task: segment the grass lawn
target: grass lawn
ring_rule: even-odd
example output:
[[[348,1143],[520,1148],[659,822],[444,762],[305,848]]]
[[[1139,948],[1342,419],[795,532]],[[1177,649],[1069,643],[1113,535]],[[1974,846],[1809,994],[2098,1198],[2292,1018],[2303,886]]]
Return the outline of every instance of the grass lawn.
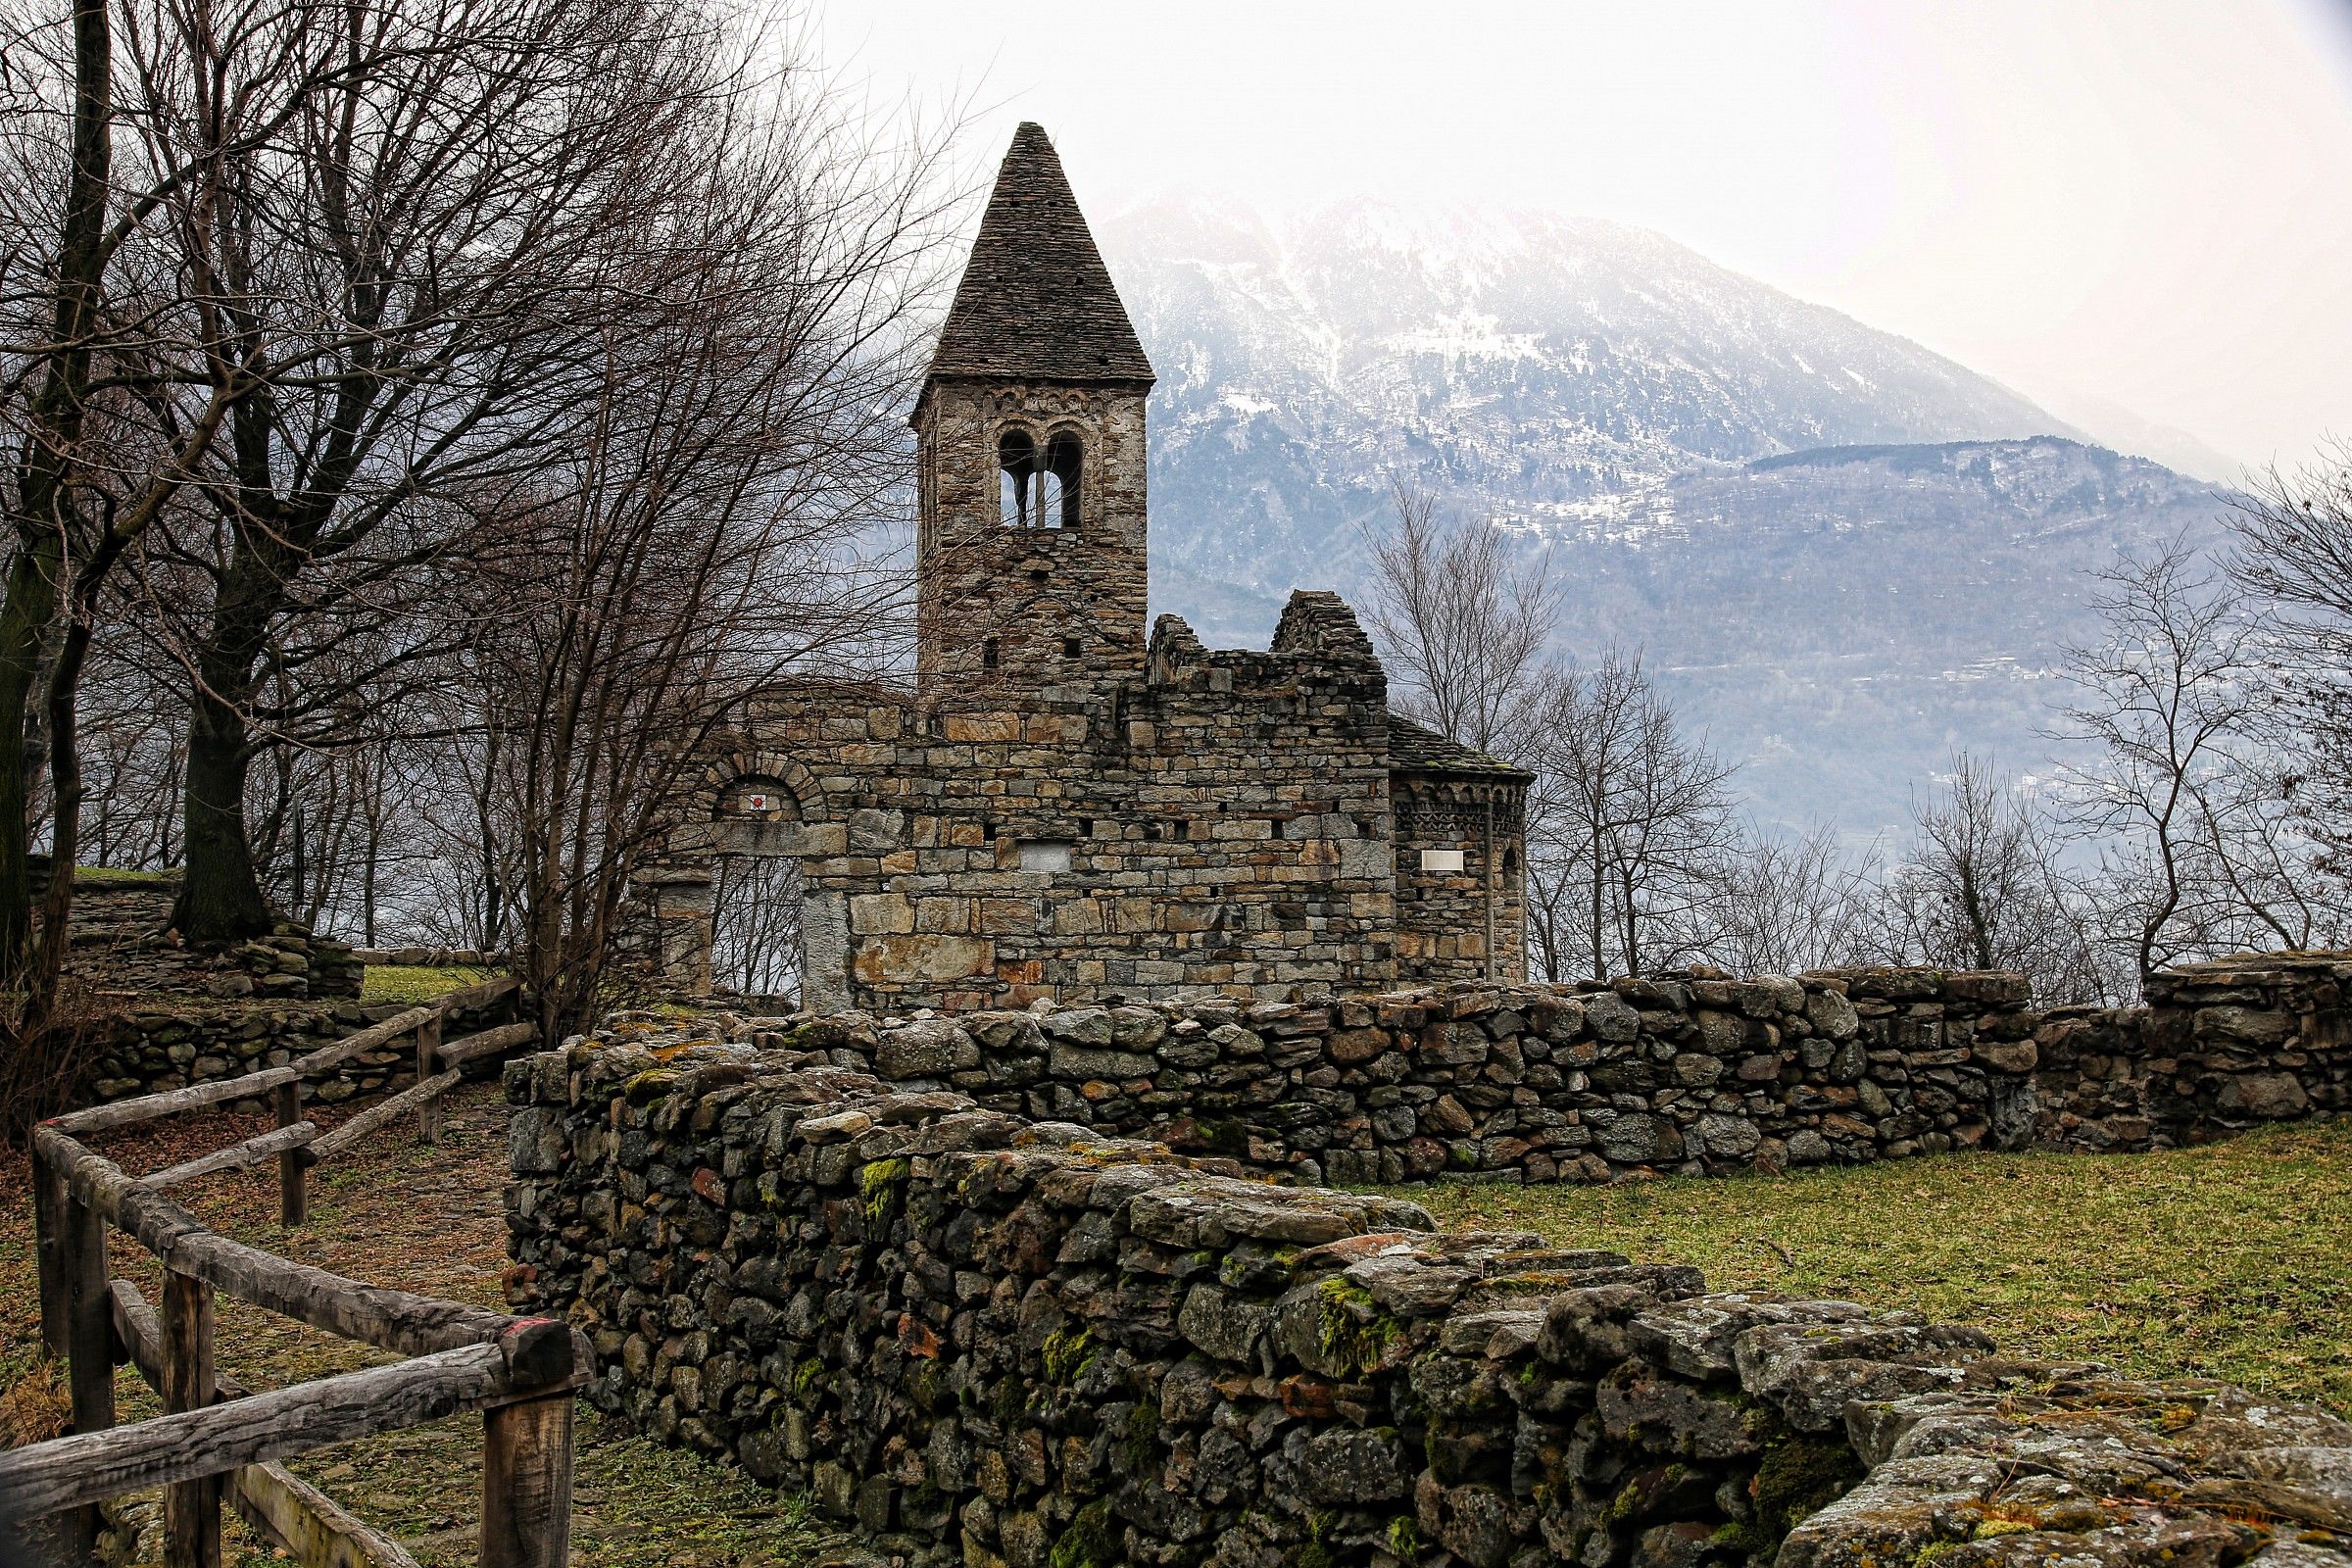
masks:
[[[369,965],[364,969],[362,1002],[421,1004],[490,977],[492,970],[468,966]]]
[[[1642,1259],[1697,1264],[1715,1287],[1849,1299],[1984,1327],[2010,1354],[2100,1360],[2138,1375],[2210,1375],[2352,1414],[2352,1121],[2267,1128],[2222,1144],[2146,1155],[2034,1153],[1945,1155],[1771,1177],[1675,1178],[1606,1188],[1454,1185],[1391,1190],[1431,1209],[1447,1228],[1527,1229],[1563,1244],[1611,1248]]]
[[[347,1159],[315,1169],[310,1222],[292,1234],[276,1227],[274,1171],[208,1179],[173,1194],[209,1223],[249,1243],[359,1279],[499,1308],[504,1254],[505,1107],[496,1085],[466,1085],[446,1102],[442,1144],[432,1149],[415,1144],[407,1127],[384,1129]],[[780,1497],[740,1474],[622,1434],[580,1406],[571,1560],[582,1568],[732,1568],[732,1564],[811,1563],[838,1540],[809,1518],[805,1498]],[[360,1517],[395,1536],[428,1568],[475,1562],[480,1484],[480,1417],[472,1414],[317,1453],[292,1466]],[[221,1297],[217,1302],[219,1362],[252,1389],[270,1389],[392,1358]],[[0,1390],[10,1387],[36,1365],[39,1309],[23,1159],[12,1155],[0,1177]],[[126,1170],[147,1171],[263,1129],[261,1116],[186,1115],[101,1143]],[[161,1283],[150,1257],[118,1238],[111,1261],[154,1302]],[[116,1379],[121,1419],[136,1419],[161,1410],[134,1370],[122,1369]],[[261,1568],[277,1560],[232,1518],[224,1542],[226,1561]],[[336,1107],[311,1107],[322,1124],[341,1118]]]
[[[95,884],[122,887],[143,887],[159,890],[176,889],[177,878],[175,873],[138,870],[117,867],[76,864],[73,878],[76,884]]]

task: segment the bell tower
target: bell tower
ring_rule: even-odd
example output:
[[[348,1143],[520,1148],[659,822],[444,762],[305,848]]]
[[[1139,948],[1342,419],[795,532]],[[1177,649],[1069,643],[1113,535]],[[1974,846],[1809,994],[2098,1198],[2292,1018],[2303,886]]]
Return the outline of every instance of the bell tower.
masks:
[[[912,416],[918,443],[918,683],[924,691],[1001,687],[1025,691],[1105,692],[1144,670],[1147,592],[1146,401],[1154,376],[1046,133],[1024,122],[1005,156]]]

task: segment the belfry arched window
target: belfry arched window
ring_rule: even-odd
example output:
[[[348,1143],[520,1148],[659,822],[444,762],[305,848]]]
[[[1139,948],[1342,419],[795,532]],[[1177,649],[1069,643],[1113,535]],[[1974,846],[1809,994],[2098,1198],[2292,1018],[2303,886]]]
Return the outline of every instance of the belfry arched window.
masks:
[[[1000,439],[1001,522],[1006,526],[1027,528],[1038,525],[1041,468],[1036,443],[1027,431],[1015,428],[1006,430]]]
[[[1029,431],[1016,427],[1004,431],[999,442],[1001,520],[1007,527],[1075,529],[1080,526],[1083,460],[1082,441],[1075,431],[1054,432],[1042,454]]]
[[[1076,529],[1080,523],[1082,449],[1078,436],[1072,431],[1059,431],[1050,438],[1046,455],[1045,503],[1040,510],[1046,526]]]

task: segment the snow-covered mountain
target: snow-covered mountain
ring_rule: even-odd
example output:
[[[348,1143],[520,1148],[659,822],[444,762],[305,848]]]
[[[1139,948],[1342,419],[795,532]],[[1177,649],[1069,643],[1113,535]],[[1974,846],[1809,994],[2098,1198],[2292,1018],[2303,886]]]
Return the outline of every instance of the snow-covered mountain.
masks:
[[[2136,543],[2211,527],[2220,506],[2211,490],[2154,464],[2101,449],[2010,389],[1915,344],[1730,271],[1653,232],[1596,221],[1470,211],[1416,215],[1356,203],[1275,228],[1232,208],[1172,201],[1103,221],[1099,238],[1160,379],[1152,404],[1153,598],[1222,643],[1261,642],[1292,586],[1361,591],[1364,526],[1384,514],[1389,475],[1399,474],[1548,550],[1573,590],[1566,652],[1639,643],[1725,752],[1743,760],[1759,815],[1788,822],[1824,817],[1865,833],[1900,816],[1907,791],[1954,745],[1995,749],[2021,765],[2039,756],[2051,662],[2086,626],[2087,570]]]
[[[2071,692],[2056,673],[2065,648],[2095,636],[2094,572],[2130,551],[2180,535],[2212,537],[2223,503],[2215,490],[2149,462],[2053,436],[2012,441],[1827,448],[1758,460],[1731,471],[1693,470],[1611,501],[1552,546],[1576,599],[1566,640],[1580,652],[1611,638],[1639,646],[1722,753],[1740,761],[1759,815],[1792,825],[1825,819],[1865,837],[1901,820],[1911,793],[1958,748],[1994,755],[2008,770],[2034,770],[2051,754],[2044,732]]]

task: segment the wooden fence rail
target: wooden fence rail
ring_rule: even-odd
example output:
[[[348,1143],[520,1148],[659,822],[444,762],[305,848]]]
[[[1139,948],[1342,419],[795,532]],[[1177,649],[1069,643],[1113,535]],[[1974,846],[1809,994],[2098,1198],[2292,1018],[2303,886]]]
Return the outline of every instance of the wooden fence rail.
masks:
[[[470,1411],[483,1414],[485,1450],[481,1558],[485,1568],[561,1568],[568,1557],[572,1393],[591,1373],[586,1341],[561,1323],[513,1316],[348,1279],[218,1235],[162,1192],[211,1174],[278,1162],[282,1223],[304,1222],[307,1168],[414,1109],[423,1139],[437,1136],[439,1098],[460,1080],[464,1065],[530,1041],[531,1024],[507,1024],[444,1043],[444,1019],[515,992],[513,977],[491,980],[382,1021],[283,1066],[56,1117],[35,1130],[32,1157],[44,1342],[68,1363],[74,1434],[0,1454],[0,1523],[24,1529],[73,1568],[91,1561],[101,1500],[131,1491],[165,1489],[166,1568],[220,1568],[221,1509],[230,1504],[305,1568],[416,1568],[407,1553],[275,1462],[323,1447]],[[264,1393],[249,1393],[216,1367],[214,1301],[220,1293],[409,1359]],[[130,1175],[81,1139],[183,1110],[267,1096],[273,1109],[272,1130],[142,1177]],[[414,1036],[418,1082],[324,1134],[302,1114],[302,1082],[358,1054]],[[110,1230],[153,1254],[166,1270],[160,1311],[107,1265]],[[128,1359],[160,1393],[167,1414],[128,1426],[115,1426],[114,1365]]]

